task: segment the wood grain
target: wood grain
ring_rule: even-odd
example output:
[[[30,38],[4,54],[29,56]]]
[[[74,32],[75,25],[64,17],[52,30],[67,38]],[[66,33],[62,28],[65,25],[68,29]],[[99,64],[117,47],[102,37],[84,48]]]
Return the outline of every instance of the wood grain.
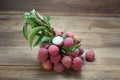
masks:
[[[0,80],[50,80],[119,80],[120,78],[120,62],[120,53],[119,55],[120,49],[120,18],[118,17],[93,17],[73,16],[50,16],[52,17],[51,26],[60,28],[60,29],[64,30],[64,27],[65,29],[73,31],[75,35],[79,35],[83,40],[82,41],[83,46],[86,48],[85,51],[90,48],[94,50],[96,54],[96,58],[95,62],[89,63],[91,62],[87,62],[84,60],[82,69],[79,73],[73,70],[69,70],[59,74],[53,71],[46,71],[42,68],[40,63],[39,62],[36,58],[39,47],[34,48],[31,50],[27,42],[24,38],[22,34],[22,26],[25,21],[23,20],[21,16],[17,15],[0,15]]]
[[[2,14],[8,12],[10,14],[16,14],[16,10],[18,15],[19,14],[22,12],[27,11],[28,11],[34,8],[41,12],[41,13],[55,15],[94,15],[95,17],[95,15],[99,16],[97,15],[106,16],[120,16],[120,0],[68,0],[70,1],[66,0],[34,0],[36,1],[32,0],[11,0],[13,1],[7,0],[1,0],[0,5],[0,13]]]

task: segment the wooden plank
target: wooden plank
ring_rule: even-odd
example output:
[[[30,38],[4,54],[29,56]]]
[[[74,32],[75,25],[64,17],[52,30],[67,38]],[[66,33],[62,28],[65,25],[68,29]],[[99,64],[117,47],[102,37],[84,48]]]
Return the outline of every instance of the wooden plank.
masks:
[[[90,48],[91,48],[95,51],[96,55],[96,59],[94,62],[90,63],[91,62],[86,62],[86,60],[83,61],[83,66],[81,71],[77,72],[71,69],[72,70],[67,70],[62,73],[59,74],[53,71],[45,71],[37,59],[37,55],[39,47],[36,47],[31,50],[27,42],[24,38],[22,34],[22,26],[24,21],[21,16],[15,15],[0,15],[0,80],[50,80],[100,80],[119,80],[120,78],[120,62],[120,53],[119,55],[120,49],[120,18],[118,17],[93,17],[69,16],[52,16],[51,26],[56,27],[57,27],[63,30],[65,28],[72,31],[77,35],[78,35],[83,39],[82,43],[85,48],[86,48],[85,51]]]
[[[83,32],[90,32],[94,33],[92,32],[101,33],[120,33],[120,17],[89,17],[73,16],[51,16],[52,20],[51,18],[51,26],[53,27],[57,27],[63,30],[66,28],[68,30],[70,30],[74,32],[74,33]],[[0,32],[9,32],[22,31],[22,27],[25,21],[24,20],[21,15],[0,15],[0,23],[1,25]]]
[[[113,79],[119,80],[120,76],[120,70],[119,66],[113,65],[109,66],[101,65],[85,65],[82,67],[82,71],[81,72],[77,72],[73,70],[68,70],[64,72],[59,74],[53,71],[47,71],[43,70],[40,66],[0,66],[0,75],[1,73],[0,78],[2,80],[27,80],[25,79],[34,80],[49,80],[47,79],[52,80],[57,80],[55,79],[60,80],[62,79],[67,80],[87,80],[85,79],[93,80],[97,80],[95,79],[102,80],[115,80]]]
[[[7,0],[1,0],[0,4],[0,8],[1,14],[7,14],[7,11],[9,15],[10,14],[16,14],[16,10],[18,15],[19,14],[24,11],[28,11],[34,8],[41,12],[41,13],[55,15],[94,15],[111,16],[120,16],[120,11],[119,7],[120,3],[120,0],[93,0],[95,1],[87,0],[68,0],[70,1],[64,0],[43,0],[45,1],[41,0],[35,0],[37,1],[31,0],[11,0],[13,1]],[[10,12],[8,12],[9,10]]]

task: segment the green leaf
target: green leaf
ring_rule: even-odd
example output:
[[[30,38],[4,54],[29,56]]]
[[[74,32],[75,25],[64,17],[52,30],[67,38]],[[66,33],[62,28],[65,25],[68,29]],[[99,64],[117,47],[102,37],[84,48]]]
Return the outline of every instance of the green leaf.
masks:
[[[36,27],[32,28],[28,36],[28,41],[31,48],[32,48],[32,43],[36,35],[40,30],[45,29],[45,27],[43,26],[38,26],[40,27]]]
[[[65,40],[66,36],[67,38],[66,33],[66,28],[63,32],[62,36]]]
[[[27,29],[28,23],[26,22],[23,26],[23,34],[26,39],[28,39],[28,33]]]
[[[35,46],[39,45],[44,42],[48,42],[53,38],[49,37],[48,37],[43,34],[41,34],[38,39],[34,45]]]
[[[67,51],[73,51],[77,49],[82,45],[80,44],[76,44],[78,45],[74,45],[68,48],[64,48],[66,52]]]
[[[50,23],[51,18],[49,17],[51,16],[46,16],[46,19],[47,23]]]
[[[26,20],[28,24],[29,24],[33,27],[37,26],[36,22],[33,20],[31,19],[35,16],[32,15],[34,14],[28,13],[27,12],[23,14],[24,19]]]

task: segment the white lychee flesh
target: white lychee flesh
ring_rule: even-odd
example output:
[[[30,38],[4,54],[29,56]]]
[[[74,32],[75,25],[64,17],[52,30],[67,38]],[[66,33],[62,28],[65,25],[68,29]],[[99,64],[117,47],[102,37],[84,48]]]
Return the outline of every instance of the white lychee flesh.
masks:
[[[52,43],[56,45],[61,45],[63,42],[63,38],[60,36],[56,36],[55,38],[54,36]]]

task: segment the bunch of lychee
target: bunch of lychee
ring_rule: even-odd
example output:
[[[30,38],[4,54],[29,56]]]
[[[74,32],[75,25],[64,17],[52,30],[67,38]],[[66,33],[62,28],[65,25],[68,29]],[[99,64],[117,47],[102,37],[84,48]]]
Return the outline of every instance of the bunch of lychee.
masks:
[[[64,54],[61,50],[63,49],[61,49],[62,47],[67,48],[71,47],[77,44],[80,44],[81,40],[82,39],[78,36],[75,36],[71,31],[67,31],[64,33],[66,37],[64,39],[62,35],[64,34],[63,33],[60,29],[54,29],[55,35],[53,39],[52,38],[52,42],[51,44],[46,42],[45,42],[41,44],[40,44],[39,48],[40,47],[38,55],[38,59],[42,64],[43,68],[46,70],[54,70],[56,72],[63,72],[63,71],[71,68],[77,71],[80,71],[82,67],[83,62],[83,58],[82,60],[81,55],[83,55],[84,51],[85,52],[83,47],[81,47],[81,46],[73,51],[69,50],[71,51],[65,51]],[[86,50],[85,59],[88,61],[94,61],[95,57],[95,54],[93,50],[91,49],[87,51]]]

